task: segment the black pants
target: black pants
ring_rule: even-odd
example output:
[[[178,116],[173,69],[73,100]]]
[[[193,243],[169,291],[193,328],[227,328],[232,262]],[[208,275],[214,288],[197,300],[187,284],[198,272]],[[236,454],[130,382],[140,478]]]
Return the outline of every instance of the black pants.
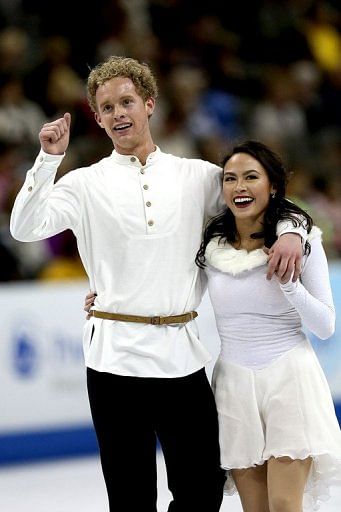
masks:
[[[156,512],[157,488],[156,461],[156,439],[159,439],[164,454],[167,471],[168,486],[173,495],[173,500],[169,506],[168,512],[215,512],[219,511],[223,496],[224,472],[220,467],[217,414],[213,395],[204,369],[188,376],[179,378],[144,378],[120,376],[87,369],[88,389],[91,410],[100,450],[101,463],[106,484],[111,512]]]

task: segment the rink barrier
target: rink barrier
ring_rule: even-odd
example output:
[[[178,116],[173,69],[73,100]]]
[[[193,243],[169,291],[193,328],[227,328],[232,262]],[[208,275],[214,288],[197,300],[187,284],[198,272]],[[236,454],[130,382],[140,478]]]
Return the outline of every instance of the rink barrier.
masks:
[[[88,283],[82,281],[65,283],[42,283],[36,282],[0,284],[1,331],[0,338],[0,465],[94,454],[98,453],[97,441],[93,430],[86,389],[86,378],[81,335],[84,323],[83,301],[88,289]],[[339,362],[341,358],[341,330],[337,321],[335,334],[328,340],[322,341],[310,336],[313,345],[330,385],[338,419],[341,426],[341,372]],[[203,342],[212,355],[212,362],[207,365],[207,375],[211,376],[213,365],[219,351],[219,342],[215,326],[214,315],[207,294],[198,310],[200,316],[196,320]],[[338,319],[341,314],[341,264],[335,261],[330,267],[332,289]]]
[[[92,455],[98,453],[98,448],[96,436],[92,426],[87,427],[71,428],[39,431],[20,433],[11,433],[0,435],[0,465],[5,464],[26,463],[39,460],[57,459],[61,458],[70,457]]]
[[[27,463],[50,459],[54,460],[61,459],[68,457],[76,457],[98,455],[98,446],[96,437],[93,426],[85,427],[61,429],[15,434],[11,433],[0,436],[0,465],[7,465]],[[335,404],[336,413],[341,427],[341,402]]]

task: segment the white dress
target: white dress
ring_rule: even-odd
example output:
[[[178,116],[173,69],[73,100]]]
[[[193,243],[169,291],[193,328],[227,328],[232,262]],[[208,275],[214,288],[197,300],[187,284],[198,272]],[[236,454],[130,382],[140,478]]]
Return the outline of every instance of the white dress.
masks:
[[[320,229],[314,227],[308,239],[311,245],[311,254],[305,257],[300,281],[281,286],[276,278],[266,280],[267,258],[261,248],[250,252],[235,249],[227,243],[220,243],[218,238],[211,240],[206,251],[208,287],[221,341],[221,351],[214,369],[212,383],[218,409],[222,466],[227,470],[261,465],[271,457],[289,456],[293,459],[312,457],[313,461],[304,496],[304,511],[318,510],[318,500],[325,501],[329,496],[329,486],[341,482],[341,434],[328,384],[311,344],[302,329],[302,324],[321,339],[326,339],[334,333],[335,313],[329,280],[327,260],[322,246]],[[237,490],[229,473],[224,492],[231,494]]]

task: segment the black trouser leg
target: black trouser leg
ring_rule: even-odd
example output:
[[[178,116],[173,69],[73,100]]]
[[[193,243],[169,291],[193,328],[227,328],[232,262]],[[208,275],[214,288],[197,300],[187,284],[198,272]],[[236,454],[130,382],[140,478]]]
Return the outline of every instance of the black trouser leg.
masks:
[[[225,480],[225,472],[220,467],[220,454],[218,438],[218,424],[216,407],[212,391],[204,370],[186,377],[173,380],[160,397],[157,432],[163,451],[167,470],[168,484],[174,498],[168,509],[169,512],[219,512],[223,496],[223,487]]]
[[[223,495],[224,472],[220,468],[220,459],[217,414],[213,394],[204,370],[195,373],[186,377],[176,378],[147,378],[125,377],[95,371],[88,368],[88,390],[92,415],[100,449],[101,461],[108,494],[111,512],[135,512],[139,511],[156,512],[157,487],[155,441],[157,434],[163,449],[167,469],[168,485],[174,497],[168,512],[215,512],[219,510]]]
[[[157,488],[156,461],[156,439],[155,430],[152,424],[148,398],[143,387],[139,386],[140,379],[103,373],[88,369],[88,391],[92,415],[100,450],[101,463],[109,500],[110,512],[136,512],[141,511],[156,512]]]

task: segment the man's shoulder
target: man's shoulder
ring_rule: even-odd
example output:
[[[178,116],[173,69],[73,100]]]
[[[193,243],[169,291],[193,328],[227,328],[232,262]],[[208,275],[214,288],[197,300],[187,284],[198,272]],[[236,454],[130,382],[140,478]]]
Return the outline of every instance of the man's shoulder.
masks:
[[[214,170],[219,171],[222,169],[218,165],[200,158],[192,157],[194,158],[183,157],[169,153],[165,153],[161,152],[162,157],[173,161],[184,167],[187,167],[192,169],[203,170],[207,169],[208,170]]]
[[[107,167],[109,163],[110,155],[105,157],[101,159],[88,165],[85,165],[77,168],[69,172],[68,174],[73,176],[74,178],[79,179],[84,179],[89,178],[95,174],[100,170]],[[111,166],[115,164],[111,163]]]

